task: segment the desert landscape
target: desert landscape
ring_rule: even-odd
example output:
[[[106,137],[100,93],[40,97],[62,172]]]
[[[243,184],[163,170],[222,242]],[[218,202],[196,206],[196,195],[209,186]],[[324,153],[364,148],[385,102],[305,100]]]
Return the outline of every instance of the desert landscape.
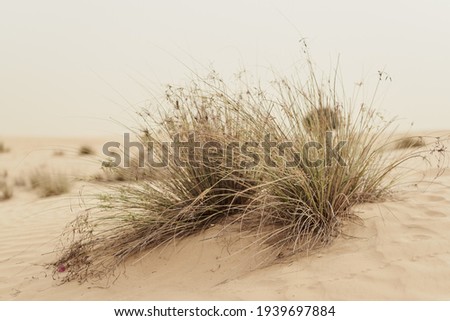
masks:
[[[255,247],[245,247],[238,234],[218,236],[217,229],[213,228],[150,253],[137,255],[127,261],[117,274],[118,278],[105,283],[87,282],[80,284],[75,281],[61,284],[47,265],[55,259],[55,250],[62,230],[86,205],[92,195],[105,188],[105,183],[94,179],[101,171],[100,154],[105,138],[72,139],[44,137],[2,137],[9,151],[0,154],[0,163],[4,178],[13,188],[13,196],[0,202],[0,223],[2,232],[0,236],[0,299],[5,300],[446,300],[450,299],[450,196],[450,176],[448,171],[439,174],[435,163],[431,166],[417,159],[408,165],[416,171],[408,176],[401,190],[391,201],[360,205],[355,210],[362,222],[345,224],[344,233],[329,246],[306,254],[300,254],[286,262],[278,262],[261,268],[258,264]],[[26,182],[36,168],[66,176],[69,189],[61,195],[43,197]],[[450,132],[426,132],[426,137],[448,137]],[[80,146],[91,146],[93,155],[80,155]]]
[[[450,297],[450,133],[448,101],[450,64],[449,25],[450,6],[445,2],[421,3],[341,1],[328,3],[287,0],[273,1],[120,1],[70,2],[48,0],[11,2],[0,9],[0,37],[2,44],[0,63],[0,296],[9,319],[25,317],[21,310],[46,318],[79,317],[68,313],[65,301],[82,301],[69,308],[105,318],[122,316],[120,302],[93,312],[83,306],[97,301],[168,301],[155,306],[178,301],[285,301],[285,312],[301,307],[304,301],[384,301],[336,308],[338,319],[404,316],[423,318],[446,311]],[[335,314],[319,303],[307,310],[311,317]],[[266,317],[277,317],[279,307],[267,302]],[[264,308],[243,304],[251,314]],[[39,301],[51,301],[49,314]]]

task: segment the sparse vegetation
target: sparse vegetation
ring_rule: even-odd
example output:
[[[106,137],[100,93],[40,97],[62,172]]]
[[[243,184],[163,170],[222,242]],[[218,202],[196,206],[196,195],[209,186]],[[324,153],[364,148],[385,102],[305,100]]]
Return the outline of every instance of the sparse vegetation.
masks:
[[[80,147],[79,151],[79,155],[91,155],[95,154],[94,150],[92,149],[93,148],[87,145],[84,145]]]
[[[327,78],[322,82],[309,59],[309,77],[303,81],[283,79],[273,82],[275,90],[266,91],[249,83],[237,90],[232,90],[215,74],[195,80],[187,87],[168,87],[166,92],[167,104],[162,119],[154,119],[151,112],[142,111],[143,131],[136,134],[144,142],[153,141],[155,160],[163,160],[165,151],[163,143],[179,135],[180,141],[186,141],[192,133],[200,144],[213,141],[220,143],[216,150],[223,153],[220,162],[186,162],[184,166],[170,161],[157,181],[145,179],[130,184],[113,187],[112,191],[99,197],[100,205],[80,215],[66,230],[67,239],[54,266],[65,270],[63,281],[99,278],[112,271],[129,257],[142,251],[151,250],[172,241],[197,233],[217,223],[227,226],[239,224],[241,233],[251,233],[263,251],[270,253],[268,260],[314,249],[329,243],[339,234],[343,223],[356,217],[352,210],[356,204],[379,201],[389,197],[397,180],[394,170],[410,159],[421,155],[414,152],[402,154],[397,157],[387,157],[383,148],[391,139],[390,123],[378,115],[371,103],[357,102],[350,106],[346,97],[335,90],[338,86]],[[265,161],[268,155],[260,144],[251,150],[259,161],[250,165],[248,157],[239,148],[225,153],[222,147],[237,142],[263,142],[268,133],[274,143],[290,142],[292,147],[280,155],[270,152],[273,163]],[[180,153],[183,161],[202,159],[195,149],[192,155],[184,150]],[[329,160],[329,143],[338,149],[340,157]],[[315,143],[311,161],[303,148],[311,142]],[[296,160],[295,166],[288,166],[285,160]]]
[[[425,142],[423,138],[419,136],[414,136],[410,137],[405,137],[401,139],[396,142],[395,147],[397,149],[417,148],[420,148],[426,146]]]
[[[29,177],[29,181],[31,188],[36,190],[40,197],[47,197],[59,195],[66,193],[70,190],[70,183],[67,177],[60,173],[54,172],[44,169],[36,169],[31,173]]]

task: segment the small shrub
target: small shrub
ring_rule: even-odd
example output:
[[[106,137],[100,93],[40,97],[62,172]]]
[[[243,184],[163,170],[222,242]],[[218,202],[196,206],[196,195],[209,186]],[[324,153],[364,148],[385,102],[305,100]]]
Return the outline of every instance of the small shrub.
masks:
[[[64,175],[60,173],[56,173],[41,169],[37,169],[30,174],[29,178],[29,182],[32,189],[36,189],[40,197],[47,197],[59,195],[66,193],[70,190],[70,184],[68,178]]]
[[[422,137],[418,136],[420,137],[415,136],[417,137],[406,137],[401,139],[396,142],[395,147],[397,149],[419,148],[426,146],[426,145]]]
[[[80,147],[79,151],[79,155],[91,155],[95,154],[93,149],[90,146],[84,145]]]
[[[250,170],[242,165],[243,156],[237,151],[233,155],[225,153],[223,163],[215,165],[201,162],[195,164],[188,161],[189,157],[202,160],[197,148],[194,155],[189,155],[187,150],[180,149],[180,160],[187,162],[185,167],[170,161],[167,167],[158,172],[158,179],[142,179],[131,184],[115,186],[109,193],[100,196],[100,204],[95,212],[76,219],[67,232],[72,235],[71,228],[77,231],[76,237],[63,252],[56,265],[71,266],[65,280],[84,280],[86,273],[91,277],[95,277],[113,269],[124,260],[146,248],[155,248],[173,240],[191,235],[207,228],[213,224],[224,221],[246,205],[253,193],[252,187],[259,172]],[[145,128],[146,135],[141,137],[144,147],[148,141],[153,142],[155,161],[160,161],[163,152],[162,143],[178,134],[184,142],[192,133],[200,143],[215,141],[224,146],[231,142],[255,140],[259,137],[250,137],[255,133],[261,133],[245,126],[255,126],[253,121],[244,121],[244,118],[252,119],[254,115],[243,109],[239,111],[238,94],[235,101],[218,90],[213,90],[206,86],[200,90],[195,82],[192,87],[181,89],[168,88],[166,93],[168,103],[158,126]],[[140,114],[146,123],[152,121],[151,113]],[[154,170],[146,163],[147,174]],[[210,80],[218,85],[222,83],[218,80]],[[169,159],[175,159],[171,149]],[[88,265],[84,264],[85,260],[93,262]],[[118,170],[111,167],[104,170]]]

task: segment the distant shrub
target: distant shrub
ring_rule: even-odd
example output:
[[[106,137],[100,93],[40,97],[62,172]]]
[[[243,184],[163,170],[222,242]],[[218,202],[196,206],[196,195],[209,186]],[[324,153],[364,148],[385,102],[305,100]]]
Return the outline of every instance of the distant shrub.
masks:
[[[310,107],[308,111],[303,115],[302,122],[305,129],[310,132],[314,132],[319,131],[324,132],[334,130],[341,126],[342,122],[342,117],[338,107],[326,107],[321,106],[317,107]]]
[[[185,142],[193,132],[201,147],[212,141],[220,153],[219,162],[204,159],[200,149],[179,150],[178,159],[184,162],[183,166],[175,162],[169,162],[156,181],[151,177],[127,184],[115,184],[112,189],[98,196],[99,204],[80,214],[63,232],[59,258],[53,263],[56,274],[62,266],[66,272],[63,281],[96,279],[111,273],[128,258],[203,231],[217,224],[222,224],[224,229],[234,223],[238,224],[241,235],[255,237],[255,242],[262,246],[260,252],[271,253],[268,259],[286,257],[302,251],[306,253],[331,243],[341,232],[344,222],[357,219],[354,207],[362,203],[382,201],[390,197],[401,173],[396,170],[409,160],[424,155],[414,151],[386,154],[383,147],[392,142],[391,122],[381,118],[372,105],[351,101],[342,93],[336,91],[340,86],[331,80],[321,81],[310,61],[306,81],[283,78],[272,81],[275,91],[248,84],[237,90],[231,89],[213,72],[206,78],[194,78],[187,87],[169,86],[165,92],[166,103],[156,119],[153,112],[140,112],[145,134],[141,138],[141,143],[152,142],[155,159],[175,159],[174,150],[164,156],[164,142],[176,136]],[[266,136],[279,145],[289,143],[290,148],[279,154],[267,155],[267,149],[257,142],[263,142]],[[237,143],[254,143],[255,164],[248,166],[248,154],[237,148],[228,153],[228,148]],[[328,146],[322,147],[323,139],[339,152],[330,156]],[[304,146],[314,146],[314,157],[309,159]],[[113,169],[112,164],[105,162],[105,170]],[[145,163],[145,167],[151,171],[151,163]],[[443,152],[439,146],[435,152]]]
[[[422,137],[406,137],[401,139],[396,143],[395,148],[398,149],[417,148],[423,147],[426,145]]]
[[[29,178],[29,182],[32,189],[36,189],[40,197],[47,197],[59,195],[66,193],[70,190],[70,184],[68,178],[64,175],[60,173],[53,173],[47,170],[37,169],[30,174]]]
[[[84,145],[80,147],[79,151],[79,155],[91,155],[95,154],[93,149],[90,146]]]

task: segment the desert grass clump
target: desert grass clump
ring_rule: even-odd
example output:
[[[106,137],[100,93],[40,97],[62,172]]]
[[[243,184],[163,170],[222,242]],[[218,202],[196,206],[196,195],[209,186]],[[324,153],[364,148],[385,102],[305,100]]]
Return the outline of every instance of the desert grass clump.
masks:
[[[270,112],[279,116],[275,121],[277,125],[272,127],[272,136],[281,142],[286,141],[291,142],[292,148],[282,157],[273,157],[274,164],[264,166],[259,170],[265,173],[265,182],[262,182],[260,191],[241,215],[243,220],[255,234],[259,243],[263,245],[261,251],[271,253],[268,258],[289,256],[296,253],[310,251],[330,243],[341,233],[343,224],[350,220],[359,220],[353,210],[356,205],[369,202],[379,202],[391,198],[403,176],[407,174],[406,168],[409,161],[413,159],[428,161],[431,151],[413,150],[397,153],[387,152],[387,148],[395,142],[395,120],[387,120],[378,112],[374,103],[378,89],[384,81],[389,81],[389,77],[380,77],[372,97],[362,96],[363,88],[358,86],[353,97],[346,97],[345,92],[338,92],[336,88],[342,88],[337,83],[336,76],[322,77],[308,58],[306,77],[285,78],[275,82],[276,92]],[[445,157],[445,148],[439,143],[431,150],[442,162]],[[286,158],[294,161],[286,162]]]
[[[70,188],[70,184],[69,180],[66,175],[57,172],[53,172],[45,169],[36,169],[31,172],[28,178],[29,184],[32,189],[36,190],[39,196],[44,198],[45,197],[55,196],[63,194],[69,192]]]
[[[84,145],[79,148],[79,155],[91,155],[95,154],[94,150],[92,149],[93,148],[87,145]]]
[[[235,142],[253,140],[252,135],[257,132],[252,128],[255,124],[253,117],[246,108],[244,98],[236,93],[228,93],[221,80],[212,75],[206,84],[201,80],[185,87],[168,87],[165,93],[167,103],[161,109],[158,118],[148,111],[140,112],[142,130],[135,135],[152,155],[152,161],[161,164],[167,161],[166,165],[156,171],[155,177],[112,187],[111,191],[99,196],[99,205],[77,218],[67,229],[68,246],[62,248],[62,254],[54,265],[66,267],[65,281],[100,277],[113,270],[131,256],[146,250],[150,250],[201,231],[236,214],[249,203],[255,191],[254,187],[258,181],[258,172],[248,167],[238,148],[230,152],[226,147]],[[181,147],[178,154],[167,146],[166,142],[194,140],[201,146],[212,142],[216,157],[204,162],[202,149],[187,150]],[[149,160],[145,160],[144,166],[152,170],[156,167],[149,164]]]
[[[354,206],[366,202],[378,202],[390,197],[398,179],[398,169],[410,159],[424,156],[418,150],[394,155],[386,154],[386,145],[392,141],[392,121],[387,121],[375,110],[373,97],[367,101],[357,93],[351,99],[337,91],[336,77],[322,79],[309,58],[306,78],[282,78],[272,82],[269,89],[247,84],[233,91],[215,74],[205,78],[196,78],[189,86],[169,86],[165,92],[166,102],[160,110],[159,117],[153,117],[155,113],[145,110],[139,113],[142,120],[142,131],[135,134],[152,154],[152,164],[147,158],[142,165],[152,169],[168,160],[156,179],[145,179],[115,186],[109,192],[98,196],[99,203],[80,215],[67,228],[58,260],[54,262],[55,272],[64,270],[63,281],[99,278],[113,271],[128,258],[144,251],[149,251],[206,229],[218,223],[226,227],[239,225],[241,235],[250,234],[261,247],[261,252],[269,253],[268,261],[303,251],[307,252],[330,243],[340,232],[345,221],[357,218],[353,210]],[[177,155],[165,142],[196,141],[201,148],[179,149]],[[216,161],[203,158],[206,147],[214,147]],[[234,145],[251,147],[251,154],[248,149],[227,147]],[[262,144],[268,136],[271,140],[268,148]]]
[[[396,140],[395,147],[397,149],[406,149],[410,148],[412,149],[417,148],[421,148],[426,146],[426,144],[422,136],[412,136],[410,137],[406,137],[402,138],[397,141]]]

